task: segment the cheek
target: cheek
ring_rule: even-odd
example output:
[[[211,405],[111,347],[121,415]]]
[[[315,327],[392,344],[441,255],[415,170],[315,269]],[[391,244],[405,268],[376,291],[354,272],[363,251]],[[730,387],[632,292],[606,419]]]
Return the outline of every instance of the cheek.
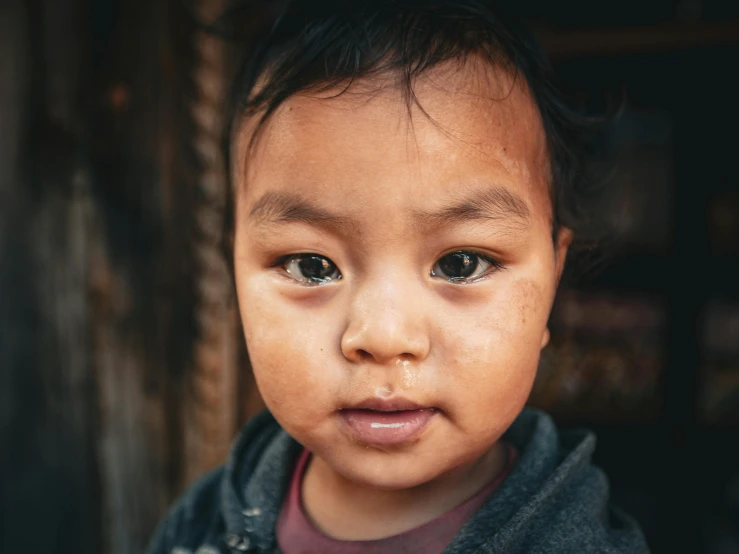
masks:
[[[248,352],[258,387],[267,406],[280,423],[289,431],[314,424],[317,417],[333,400],[339,381],[339,376],[331,369],[337,366],[328,362],[331,355],[331,331],[326,325],[326,317],[296,308],[283,300],[280,295],[256,283],[243,286],[244,295],[240,295],[240,307]]]
[[[486,428],[497,422],[506,427],[519,412],[529,395],[538,366],[541,338],[546,324],[550,303],[548,295],[540,285],[528,280],[519,280],[497,294],[487,303],[470,313],[458,317],[443,331],[447,338],[444,342],[449,362],[446,387],[454,392],[460,425],[470,428]]]

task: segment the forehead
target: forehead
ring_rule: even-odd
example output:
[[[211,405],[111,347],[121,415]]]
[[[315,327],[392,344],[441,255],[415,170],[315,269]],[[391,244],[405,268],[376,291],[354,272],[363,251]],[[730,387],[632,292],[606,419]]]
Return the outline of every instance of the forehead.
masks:
[[[316,94],[303,93],[291,97],[282,104],[260,131],[252,151],[247,156],[248,144],[254,132],[256,117],[245,121],[235,135],[233,176],[240,204],[253,202],[266,193],[276,189],[313,198],[317,196],[327,205],[352,203],[372,206],[393,199],[406,204],[427,204],[430,209],[436,200],[459,191],[488,186],[505,187],[524,199],[535,216],[549,220],[551,211],[549,196],[549,167],[545,135],[538,110],[521,75],[471,61],[465,64],[447,63],[430,70],[413,83],[418,104],[412,103],[409,112],[402,88],[392,76],[361,80],[352,84],[342,95],[343,88]]]

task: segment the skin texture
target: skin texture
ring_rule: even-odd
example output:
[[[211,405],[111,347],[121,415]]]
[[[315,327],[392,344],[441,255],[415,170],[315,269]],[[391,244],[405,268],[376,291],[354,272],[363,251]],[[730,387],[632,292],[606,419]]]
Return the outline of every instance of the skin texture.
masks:
[[[344,539],[372,539],[393,535],[433,519],[473,495],[499,473],[505,460],[499,439],[520,412],[530,392],[541,350],[548,340],[547,321],[572,234],[566,229],[553,242],[546,141],[539,114],[522,79],[481,63],[439,65],[417,80],[414,91],[432,121],[415,106],[410,119],[402,95],[392,80],[355,83],[343,96],[301,94],[287,99],[261,132],[255,148],[246,156],[255,121],[247,119],[234,136],[234,180],[237,193],[234,245],[237,294],[249,353],[259,389],[267,405],[284,429],[314,453],[303,483],[304,508],[316,526],[329,536]],[[425,430],[409,444],[379,448],[356,441],[337,411],[367,399],[401,397],[438,410]],[[484,218],[454,221],[428,215],[469,195],[487,193],[498,201],[514,195],[525,205],[526,218],[500,209]],[[503,264],[470,283],[452,282],[433,270],[441,256],[460,250],[482,252]],[[316,286],[303,284],[276,262],[284,255],[314,253],[333,261],[342,277]],[[276,211],[251,213],[268,195],[294,194],[332,216],[315,221],[280,221]]]

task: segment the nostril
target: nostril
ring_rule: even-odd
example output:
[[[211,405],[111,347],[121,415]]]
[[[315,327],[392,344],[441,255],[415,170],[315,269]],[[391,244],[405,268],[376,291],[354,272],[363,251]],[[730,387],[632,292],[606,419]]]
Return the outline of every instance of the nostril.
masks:
[[[360,361],[364,361],[372,359],[372,356],[368,351],[361,349],[356,350],[357,356]]]
[[[400,355],[399,355],[396,362],[405,366],[406,365],[410,362],[413,357],[413,355],[409,353],[404,353]]]

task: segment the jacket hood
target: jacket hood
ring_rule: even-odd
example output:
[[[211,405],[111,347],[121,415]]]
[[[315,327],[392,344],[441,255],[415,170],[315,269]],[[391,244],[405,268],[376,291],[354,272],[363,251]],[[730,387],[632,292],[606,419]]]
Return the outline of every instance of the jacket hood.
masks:
[[[537,410],[525,409],[503,437],[519,450],[517,463],[502,484],[445,549],[445,554],[532,552],[646,552],[647,548],[640,530],[631,518],[608,505],[608,482],[602,471],[590,463],[596,442],[595,436],[587,430],[573,430],[560,433],[549,416]],[[302,447],[285,432],[268,412],[264,412],[248,423],[235,443],[221,482],[222,511],[226,529],[226,542],[231,546],[242,544],[268,551],[274,548],[276,523],[290,480],[294,464]]]
[[[583,430],[559,432],[549,416],[537,410],[525,409],[502,438],[517,447],[518,458],[510,473],[485,503],[464,526],[443,554],[571,553],[575,552],[639,554],[648,552],[642,533],[631,518],[608,504],[609,489],[606,476],[590,462],[596,443],[593,433]],[[286,433],[266,410],[246,425],[235,442],[227,464],[203,478],[184,494],[159,527],[149,547],[148,554],[209,554],[238,553],[265,554],[277,551],[275,532],[277,520],[290,482],[292,472],[302,447]]]

